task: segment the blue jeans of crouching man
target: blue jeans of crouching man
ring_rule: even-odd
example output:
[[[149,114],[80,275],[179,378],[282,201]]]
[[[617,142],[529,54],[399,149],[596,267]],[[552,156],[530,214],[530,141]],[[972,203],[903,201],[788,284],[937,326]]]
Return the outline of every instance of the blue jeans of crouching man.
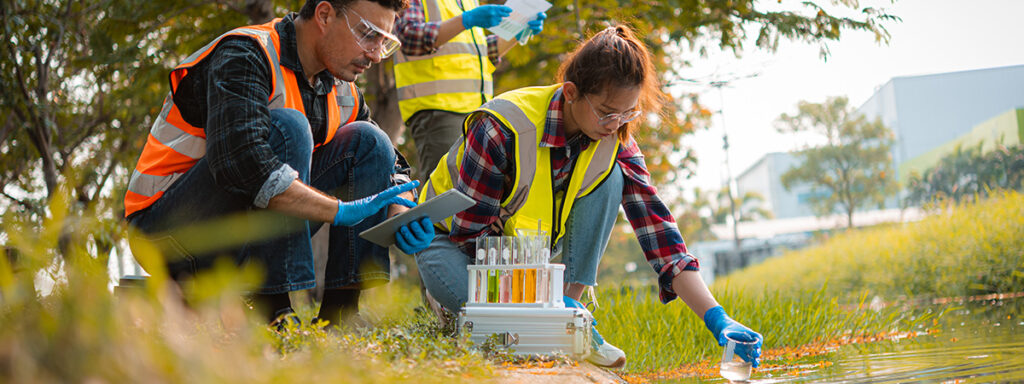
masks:
[[[211,266],[217,257],[229,257],[235,264],[257,263],[265,271],[265,278],[257,294],[278,294],[315,287],[315,277],[310,228],[319,229],[322,223],[314,223],[255,207],[252,201],[228,193],[215,183],[207,159],[203,158],[190,169],[153,205],[129,217],[129,223],[147,235],[148,239],[163,253],[170,275],[179,281]],[[271,110],[272,128],[268,141],[277,157],[297,171],[299,180],[321,190],[348,201],[378,193],[391,185],[396,159],[393,147],[387,135],[371,123],[359,121],[340,127],[332,141],[315,149],[308,122],[299,111],[288,109]],[[351,227],[327,226],[330,231],[324,289],[382,284],[390,280],[388,250],[359,238],[358,233],[384,220],[387,213],[385,209]]]

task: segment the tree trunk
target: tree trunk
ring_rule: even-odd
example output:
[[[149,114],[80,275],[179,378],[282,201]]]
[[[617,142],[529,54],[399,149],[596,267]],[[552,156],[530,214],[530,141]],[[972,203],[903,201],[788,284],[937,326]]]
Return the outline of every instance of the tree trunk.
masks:
[[[376,65],[372,66],[365,72],[366,86],[364,93],[365,101],[371,109],[373,119],[395,144],[403,134],[405,128],[399,111],[397,93],[393,71],[393,61],[389,59]]]
[[[245,9],[250,20],[254,24],[261,24],[270,21],[274,16],[273,4],[272,0],[245,0]]]

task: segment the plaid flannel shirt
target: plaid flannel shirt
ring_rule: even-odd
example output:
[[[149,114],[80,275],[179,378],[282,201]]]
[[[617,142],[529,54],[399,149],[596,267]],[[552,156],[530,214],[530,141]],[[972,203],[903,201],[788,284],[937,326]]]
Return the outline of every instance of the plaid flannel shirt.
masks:
[[[475,205],[455,215],[449,237],[465,251],[471,250],[477,237],[488,233],[490,225],[498,218],[501,201],[509,195],[512,180],[505,176],[515,174],[514,142],[512,133],[492,116],[484,115],[472,121],[466,137],[465,153],[455,187],[477,201]],[[697,259],[688,253],[683,239],[669,210],[658,196],[656,188],[650,184],[650,175],[646,168],[644,157],[635,141],[631,138],[619,147],[616,160],[624,176],[622,207],[649,264],[659,276],[660,298],[665,304],[677,296],[672,287],[672,279],[684,270],[695,271],[700,268]],[[564,134],[564,124],[562,114],[562,92],[558,90],[549,106],[540,145],[551,149],[554,191],[566,190],[577,156],[595,142],[581,133],[568,140]]]
[[[411,56],[420,56],[432,53],[440,47],[435,45],[441,21],[426,22],[422,2],[418,0],[412,0],[409,7],[402,11],[395,27],[395,33],[402,44],[401,49],[404,54]],[[488,57],[496,67],[500,61],[497,36],[488,34],[487,39]]]
[[[256,202],[256,206],[265,206],[267,200],[280,193],[298,174],[275,156],[267,140],[271,127],[268,104],[273,78],[263,50],[257,42],[247,37],[229,37],[222,40],[209,56],[191,69],[174,97],[185,120],[194,126],[205,127],[207,152],[206,159],[219,185],[228,191]],[[294,71],[299,79],[299,91],[315,143],[322,143],[326,139],[328,95],[334,84],[334,77],[325,70],[315,75],[313,86],[308,83],[299,60],[293,21],[299,15],[291,13],[275,26],[281,40],[280,57],[281,65]],[[411,181],[411,169],[402,155],[396,148],[394,184],[402,184]],[[359,91],[360,109],[355,120],[372,122],[370,110]]]

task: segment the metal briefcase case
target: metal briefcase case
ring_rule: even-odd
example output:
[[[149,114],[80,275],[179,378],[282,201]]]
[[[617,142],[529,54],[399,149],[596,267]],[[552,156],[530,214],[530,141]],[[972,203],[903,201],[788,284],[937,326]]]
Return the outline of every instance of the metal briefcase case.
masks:
[[[507,349],[514,354],[525,355],[548,355],[560,353],[577,358],[585,358],[590,352],[592,317],[588,311],[576,308],[470,307],[464,307],[460,313],[458,322],[461,332],[466,333],[476,345],[482,345],[491,335],[498,334],[498,347]]]

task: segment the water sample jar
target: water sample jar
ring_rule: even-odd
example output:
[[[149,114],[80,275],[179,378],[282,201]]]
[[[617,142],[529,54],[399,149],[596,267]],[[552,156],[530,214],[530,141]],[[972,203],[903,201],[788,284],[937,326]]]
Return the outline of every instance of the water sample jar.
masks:
[[[723,353],[720,369],[720,373],[723,378],[732,381],[747,381],[750,377],[752,364],[743,360],[737,352],[741,350],[748,350],[754,348],[757,342],[749,340],[746,334],[740,333],[728,332],[725,336],[727,340]]]

